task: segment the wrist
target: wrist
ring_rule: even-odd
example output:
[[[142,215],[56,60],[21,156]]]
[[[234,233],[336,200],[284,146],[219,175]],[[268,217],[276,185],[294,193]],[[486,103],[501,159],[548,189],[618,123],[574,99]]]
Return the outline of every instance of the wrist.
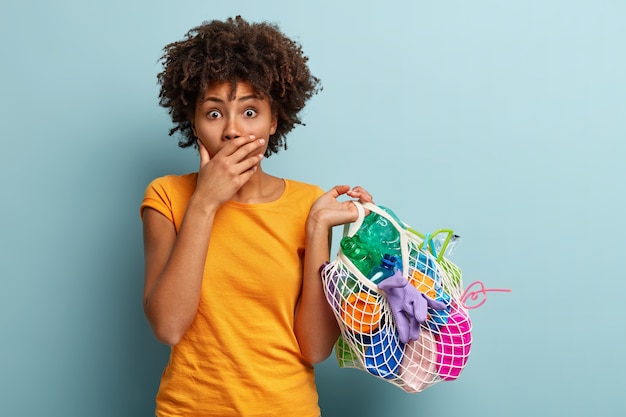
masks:
[[[320,212],[311,212],[308,217],[306,223],[306,232],[307,236],[323,237],[328,235],[332,226],[323,217]]]
[[[187,212],[193,212],[198,214],[204,217],[211,217],[215,214],[219,207],[219,204],[209,201],[204,201],[207,199],[194,193],[189,200],[187,208]]]

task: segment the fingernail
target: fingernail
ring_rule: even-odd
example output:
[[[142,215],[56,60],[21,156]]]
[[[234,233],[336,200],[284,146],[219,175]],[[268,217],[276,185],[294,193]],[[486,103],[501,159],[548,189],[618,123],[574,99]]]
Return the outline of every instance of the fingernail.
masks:
[[[260,139],[259,142],[260,144],[264,144],[265,142],[265,140],[264,139]]]

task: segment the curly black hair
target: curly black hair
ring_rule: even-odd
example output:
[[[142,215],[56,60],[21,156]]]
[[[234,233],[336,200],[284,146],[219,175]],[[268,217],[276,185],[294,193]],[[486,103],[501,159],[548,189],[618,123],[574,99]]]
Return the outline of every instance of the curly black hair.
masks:
[[[198,97],[214,82],[230,82],[234,92],[237,82],[246,81],[251,83],[256,92],[269,98],[274,113],[278,120],[276,132],[269,138],[265,157],[278,152],[280,147],[286,148],[286,135],[298,124],[303,124],[298,115],[308,100],[321,89],[320,80],[312,75],[307,65],[308,60],[299,44],[285,36],[274,23],[249,23],[240,16],[222,21],[216,20],[205,22],[187,32],[184,39],[167,45],[160,60],[164,70],[156,76],[160,85],[159,104],[167,109],[175,126],[169,131],[170,136],[180,131],[179,147],[197,146],[191,123]]]

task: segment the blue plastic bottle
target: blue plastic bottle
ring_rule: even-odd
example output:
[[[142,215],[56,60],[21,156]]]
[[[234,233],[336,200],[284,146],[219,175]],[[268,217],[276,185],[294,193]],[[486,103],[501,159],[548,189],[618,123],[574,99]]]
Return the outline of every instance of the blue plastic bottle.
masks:
[[[372,269],[369,278],[373,283],[377,284],[389,277],[393,275],[396,269],[397,260],[395,256],[388,254],[384,254],[380,264]]]

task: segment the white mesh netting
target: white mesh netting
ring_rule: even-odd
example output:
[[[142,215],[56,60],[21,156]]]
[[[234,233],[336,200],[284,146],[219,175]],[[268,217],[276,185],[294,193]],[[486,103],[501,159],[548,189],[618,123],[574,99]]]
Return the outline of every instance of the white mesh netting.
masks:
[[[423,240],[413,233],[404,231],[405,235],[403,242],[406,246],[402,251],[404,257],[408,256],[408,262],[400,262],[404,267],[403,275],[411,285],[430,298],[444,303],[446,308],[442,310],[429,309],[426,321],[420,324],[419,338],[404,343],[400,341],[390,306],[383,292],[373,283],[365,278],[340,251],[336,259],[322,268],[322,279],[326,297],[341,328],[341,335],[335,346],[335,353],[340,367],[360,369],[397,386],[407,392],[418,392],[441,381],[457,379],[466,364],[470,353],[471,341],[471,322],[467,311],[461,302],[462,288],[461,271],[457,266],[444,257],[440,257],[439,261],[427,251],[419,249]]]

